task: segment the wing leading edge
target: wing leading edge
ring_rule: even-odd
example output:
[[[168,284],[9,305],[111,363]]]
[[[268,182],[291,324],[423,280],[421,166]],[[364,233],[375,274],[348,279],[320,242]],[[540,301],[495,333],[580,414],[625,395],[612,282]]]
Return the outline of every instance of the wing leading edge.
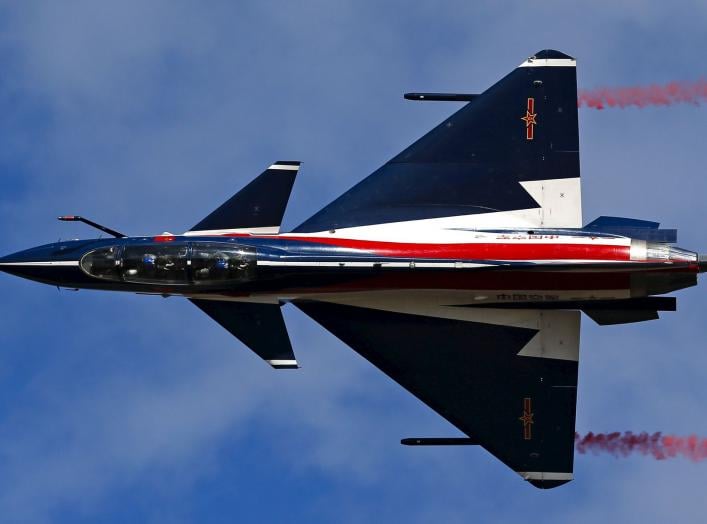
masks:
[[[304,301],[295,305],[507,465],[536,487],[553,488],[573,479],[574,442],[580,313],[576,311],[551,312],[536,310],[479,310],[460,312],[460,307],[446,318],[419,315],[326,302]],[[462,320],[458,315],[467,315],[471,320]]]

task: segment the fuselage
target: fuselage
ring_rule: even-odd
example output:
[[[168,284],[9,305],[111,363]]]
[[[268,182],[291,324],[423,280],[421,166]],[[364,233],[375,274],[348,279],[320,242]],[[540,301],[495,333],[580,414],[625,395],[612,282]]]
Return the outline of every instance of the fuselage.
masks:
[[[592,300],[623,299],[671,291],[700,270],[698,254],[662,243],[655,243],[623,236],[576,230],[539,229],[531,231],[503,230],[450,230],[415,235],[420,241],[351,238],[334,231],[315,234],[260,235],[237,233],[202,235],[169,235],[68,241],[40,246],[0,259],[0,268],[5,272],[52,285],[75,289],[96,289],[168,295],[200,296],[222,300],[227,297],[262,296],[283,301],[326,293],[392,290],[444,290],[447,295],[458,290],[461,302],[472,299],[479,302]],[[639,283],[641,273],[660,274],[664,292]]]

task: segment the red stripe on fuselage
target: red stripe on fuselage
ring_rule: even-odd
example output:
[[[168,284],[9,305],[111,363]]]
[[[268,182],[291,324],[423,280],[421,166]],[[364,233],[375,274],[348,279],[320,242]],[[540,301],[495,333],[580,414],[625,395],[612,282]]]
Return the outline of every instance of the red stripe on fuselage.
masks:
[[[424,243],[403,243],[318,237],[302,237],[282,235],[276,239],[329,245],[348,250],[356,250],[387,257],[431,259],[499,260],[595,260],[626,261],[630,260],[630,246],[582,244],[515,243],[511,244],[495,243],[436,244]],[[227,236],[248,236],[258,238],[273,238],[254,235],[228,234]]]

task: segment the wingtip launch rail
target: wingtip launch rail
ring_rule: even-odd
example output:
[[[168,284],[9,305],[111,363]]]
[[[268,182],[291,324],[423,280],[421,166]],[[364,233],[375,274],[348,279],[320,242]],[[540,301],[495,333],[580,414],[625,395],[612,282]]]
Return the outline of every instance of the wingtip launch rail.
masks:
[[[404,94],[404,99],[414,101],[441,101],[464,102],[470,102],[481,95],[477,94],[447,93],[433,93],[412,92]]]

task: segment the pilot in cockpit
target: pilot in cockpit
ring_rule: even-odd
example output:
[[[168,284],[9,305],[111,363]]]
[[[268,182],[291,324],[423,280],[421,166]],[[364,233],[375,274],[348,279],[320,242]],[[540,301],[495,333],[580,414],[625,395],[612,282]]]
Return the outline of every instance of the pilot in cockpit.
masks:
[[[218,253],[215,258],[214,263],[214,269],[219,271],[223,271],[227,270],[229,265],[227,256],[222,253]]]
[[[142,258],[143,268],[146,274],[154,274],[156,270],[157,257],[153,254],[149,253],[145,253]]]

